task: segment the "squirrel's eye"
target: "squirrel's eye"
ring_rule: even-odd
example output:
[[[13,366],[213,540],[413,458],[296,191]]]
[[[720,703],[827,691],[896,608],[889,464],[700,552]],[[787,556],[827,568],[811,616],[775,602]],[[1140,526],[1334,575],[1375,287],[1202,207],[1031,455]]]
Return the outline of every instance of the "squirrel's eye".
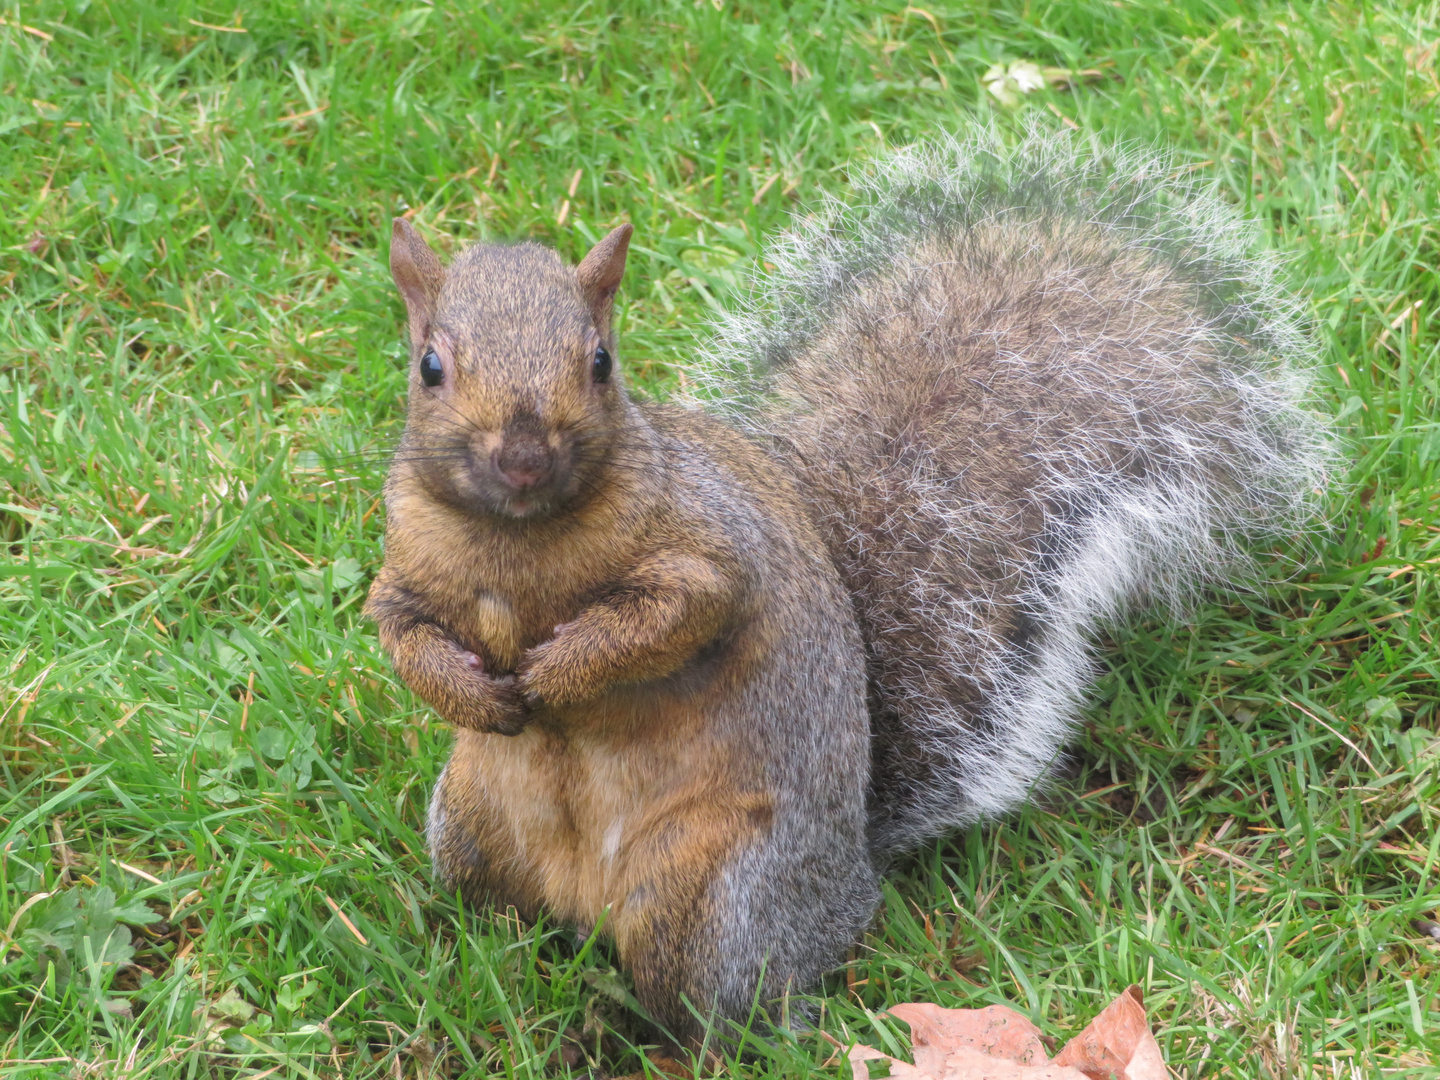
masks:
[[[430,349],[425,352],[420,361],[419,370],[422,381],[426,386],[433,387],[438,386],[443,380],[444,375],[441,363],[434,350]]]
[[[592,371],[594,383],[604,383],[608,382],[612,369],[612,359],[605,347],[601,346],[596,349],[594,356]]]

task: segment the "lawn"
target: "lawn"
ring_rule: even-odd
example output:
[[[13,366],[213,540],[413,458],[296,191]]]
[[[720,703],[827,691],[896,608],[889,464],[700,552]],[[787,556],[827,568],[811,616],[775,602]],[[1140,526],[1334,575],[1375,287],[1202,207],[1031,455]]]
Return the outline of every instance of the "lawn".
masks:
[[[448,1077],[654,1074],[623,976],[602,943],[577,948],[568,930],[463,908],[430,877],[420,828],[450,733],[395,680],[359,607],[381,556],[380,484],[403,412],[403,314],[385,271],[390,217],[403,212],[443,251],[473,240],[537,237],[574,258],[621,220],[638,230],[620,303],[621,366],[642,394],[670,394],[764,242],[883,149],[994,117],[1008,131],[1033,114],[1053,126],[1164,145],[1257,219],[1309,306],[1325,351],[1317,409],[1338,416],[1347,462],[1308,564],[1246,594],[1212,597],[1182,625],[1143,621],[1115,631],[1065,782],[1042,806],[929,846],[891,878],[873,931],[823,990],[819,1034],[757,1033],[740,1076],[848,1076],[836,1045],[906,1046],[906,1027],[881,1014],[898,1001],[1013,1005],[1063,1041],[1128,984],[1138,982],[1177,1077],[1440,1077],[1440,946],[1413,923],[1440,917],[1440,586],[1439,242],[1440,13],[1432,3],[1245,4],[1186,0],[893,4],[674,2],[429,4],[4,0],[0,15],[0,726],[0,1075],[33,1077]],[[1076,74],[1004,106],[981,83],[992,64],[1023,59]]]

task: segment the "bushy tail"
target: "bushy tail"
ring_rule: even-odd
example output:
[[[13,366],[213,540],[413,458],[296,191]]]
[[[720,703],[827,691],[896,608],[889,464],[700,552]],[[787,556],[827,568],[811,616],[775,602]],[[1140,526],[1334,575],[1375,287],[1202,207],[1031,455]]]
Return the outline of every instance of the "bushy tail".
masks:
[[[1091,673],[1091,643],[1098,627],[1144,599],[1182,604],[1198,584],[1241,575],[1255,539],[1305,527],[1335,458],[1326,425],[1305,408],[1315,354],[1295,305],[1278,284],[1275,258],[1255,251],[1253,227],[1164,156],[1087,144],[1037,129],[1011,149],[992,131],[902,151],[876,164],[846,202],[832,201],[765,256],[773,267],[746,310],[721,324],[699,393],[726,406],[788,454],[856,603],[869,651],[875,738],[872,821],[877,854],[903,848],[947,828],[1016,808],[1048,773],[1068,738]]]

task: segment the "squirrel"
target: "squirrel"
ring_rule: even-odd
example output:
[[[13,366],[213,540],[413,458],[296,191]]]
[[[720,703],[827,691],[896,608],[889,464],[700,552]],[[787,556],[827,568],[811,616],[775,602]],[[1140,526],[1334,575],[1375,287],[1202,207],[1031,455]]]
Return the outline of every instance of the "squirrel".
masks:
[[[1095,150],[1036,128],[1010,148],[991,130],[893,153],[771,249],[751,301],[719,324],[688,399],[661,405],[625,393],[611,321],[632,227],[615,228],[573,269],[538,244],[468,246],[445,269],[407,220],[395,220],[389,264],[408,313],[410,346],[408,422],[386,481],[386,553],[365,607],[399,676],[457,732],[431,801],[427,836],[438,877],[470,898],[605,931],[632,973],[638,1001],[675,1037],[696,1044],[712,1019],[737,1020],[813,989],[868,927],[887,863],[929,837],[1013,810],[1046,782],[1072,734],[1099,629],[1147,600],[1182,606],[1201,583],[1243,580],[1253,542],[1306,527],[1335,463],[1330,430],[1307,406],[1315,349],[1271,255],[1256,252],[1251,224],[1162,156],[1123,149]]]

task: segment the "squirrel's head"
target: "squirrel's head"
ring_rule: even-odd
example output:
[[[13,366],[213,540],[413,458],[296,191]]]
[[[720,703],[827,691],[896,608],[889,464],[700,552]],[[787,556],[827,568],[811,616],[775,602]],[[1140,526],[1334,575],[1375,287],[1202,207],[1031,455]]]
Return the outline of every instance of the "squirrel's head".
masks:
[[[576,268],[567,267],[555,252],[532,243],[472,246],[460,253],[446,270],[407,220],[395,219],[389,260],[394,281],[406,303],[411,344],[407,426],[397,461],[434,498],[476,514],[523,520],[545,516],[593,490],[631,408],[614,369],[611,318],[614,297],[622,278],[632,227],[624,224],[605,237]]]

